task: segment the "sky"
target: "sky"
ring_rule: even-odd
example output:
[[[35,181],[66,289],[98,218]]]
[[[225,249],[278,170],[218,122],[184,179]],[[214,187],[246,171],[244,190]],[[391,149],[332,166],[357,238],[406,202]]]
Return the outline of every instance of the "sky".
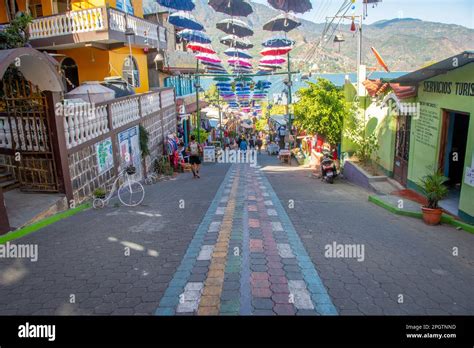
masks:
[[[364,22],[368,24],[384,19],[403,18],[417,18],[426,21],[438,22],[450,24],[456,24],[474,29],[474,0],[383,0],[374,8],[369,4],[368,15]],[[333,16],[344,2],[344,0],[311,0],[313,6],[313,10],[302,15],[302,18],[318,23],[325,22],[325,16]],[[362,0],[356,0],[356,14],[362,14]],[[267,0],[253,0],[254,2],[266,4]]]

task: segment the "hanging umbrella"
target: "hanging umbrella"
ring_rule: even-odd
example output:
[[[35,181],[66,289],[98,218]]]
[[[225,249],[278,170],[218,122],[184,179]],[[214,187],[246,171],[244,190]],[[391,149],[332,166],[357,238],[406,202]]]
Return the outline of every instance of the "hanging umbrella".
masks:
[[[229,58],[228,61],[229,64],[232,65],[237,65],[241,64],[241,65],[250,67],[252,66],[252,62],[251,64],[250,60],[243,58]]]
[[[263,57],[260,61],[261,64],[267,65],[267,64],[271,65],[275,65],[282,64],[286,62],[286,59],[280,56],[265,56],[267,57]]]
[[[216,77],[212,80],[217,81],[230,81],[233,80],[229,77]]]
[[[252,57],[250,54],[243,50],[238,49],[234,48],[230,48],[223,52],[227,55],[227,56],[240,58],[251,59]]]
[[[221,43],[227,46],[240,49],[248,49],[253,48],[254,45],[248,40],[244,38],[240,38],[234,35],[229,35],[222,37],[220,40]]]
[[[192,0],[157,0],[157,3],[162,6],[169,8],[176,9],[174,10],[190,11],[194,10],[195,6],[195,5]]]
[[[236,81],[245,81],[247,82],[252,81],[254,80],[250,77],[239,77],[234,80]]]
[[[278,10],[281,10],[285,12],[304,13],[311,10],[312,9],[312,5],[310,0],[268,0],[268,3],[273,7]]]
[[[295,43],[295,41],[288,39],[284,37],[277,36],[272,38],[271,38],[262,43],[263,46],[266,47],[284,47],[293,46]]]
[[[272,47],[266,48],[260,52],[261,55],[266,56],[276,56],[285,55],[291,51],[292,49],[291,45],[286,47]]]
[[[211,63],[221,63],[221,59],[216,55],[214,53],[214,55],[202,53],[196,55],[195,58],[201,61]]]
[[[244,37],[251,36],[255,33],[250,26],[246,23],[237,19],[232,18],[226,19],[220,21],[216,24],[216,28],[228,34],[234,35],[238,37]]]
[[[203,44],[195,42],[190,42],[186,47],[194,52],[206,53],[211,54],[215,54],[216,52],[212,47],[211,45],[207,44]]]
[[[209,36],[203,32],[195,30],[188,29],[184,29],[177,34],[180,39],[191,42],[195,42],[204,44],[208,44],[212,42]]]
[[[297,19],[297,18],[289,14],[285,13],[277,16],[266,23],[264,24],[263,29],[267,31],[281,31],[288,32],[296,28],[302,24]]]
[[[203,30],[204,28],[189,12],[179,11],[178,12],[172,13],[169,17],[168,22],[173,25],[177,27],[195,30]]]
[[[229,15],[233,17],[245,17],[251,14],[253,10],[250,4],[242,0],[209,0],[209,4],[216,12],[220,12]]]

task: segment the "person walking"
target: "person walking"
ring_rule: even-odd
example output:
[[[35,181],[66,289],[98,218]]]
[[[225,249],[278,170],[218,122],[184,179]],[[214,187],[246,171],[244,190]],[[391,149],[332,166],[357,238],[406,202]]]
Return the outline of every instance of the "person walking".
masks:
[[[256,141],[256,145],[258,149],[258,154],[262,153],[261,152],[261,150],[263,143],[262,138],[259,136]]]
[[[193,178],[200,178],[199,173],[201,163],[200,156],[202,149],[201,145],[197,142],[195,136],[191,134],[191,141],[188,146],[188,152],[190,153],[190,157],[189,162],[190,162],[193,175]]]
[[[244,160],[246,160],[246,155],[248,147],[247,142],[245,138],[242,138],[242,139],[239,146],[240,151],[244,154],[243,155]]]

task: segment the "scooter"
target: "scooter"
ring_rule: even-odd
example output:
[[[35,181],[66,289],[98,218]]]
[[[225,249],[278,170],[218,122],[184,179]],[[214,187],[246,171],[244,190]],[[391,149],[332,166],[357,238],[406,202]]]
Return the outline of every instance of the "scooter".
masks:
[[[323,158],[321,162],[322,179],[326,181],[328,183],[333,184],[335,179],[338,175],[336,167],[330,153],[327,152],[323,154]]]

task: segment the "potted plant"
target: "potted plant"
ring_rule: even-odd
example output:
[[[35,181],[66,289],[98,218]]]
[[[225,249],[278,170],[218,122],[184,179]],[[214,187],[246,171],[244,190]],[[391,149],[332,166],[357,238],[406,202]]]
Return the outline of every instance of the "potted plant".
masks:
[[[441,222],[442,209],[438,207],[438,202],[445,197],[448,193],[448,189],[444,184],[448,179],[438,171],[432,171],[434,172],[423,177],[420,181],[421,187],[428,201],[428,205],[422,207],[423,216],[423,220],[426,224],[431,225],[437,225]]]
[[[98,188],[94,190],[93,194],[95,198],[104,199],[106,196],[106,191],[102,188]]]

